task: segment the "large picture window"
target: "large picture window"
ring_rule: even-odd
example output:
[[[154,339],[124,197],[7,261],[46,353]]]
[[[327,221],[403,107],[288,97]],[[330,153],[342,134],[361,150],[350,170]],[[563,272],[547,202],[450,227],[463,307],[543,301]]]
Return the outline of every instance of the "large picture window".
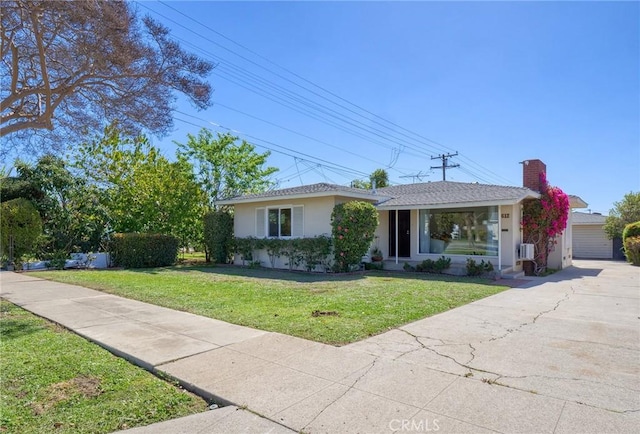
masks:
[[[456,209],[446,209],[430,210],[424,209],[419,211],[419,253],[426,254],[467,255],[479,255],[498,256],[498,206],[480,207]]]

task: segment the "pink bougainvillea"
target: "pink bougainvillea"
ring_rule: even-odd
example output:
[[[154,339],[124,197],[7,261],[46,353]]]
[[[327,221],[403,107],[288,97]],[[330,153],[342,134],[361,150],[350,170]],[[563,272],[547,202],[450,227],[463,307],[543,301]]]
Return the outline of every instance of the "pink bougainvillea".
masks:
[[[536,262],[538,270],[542,270],[546,267],[549,250],[556,244],[555,238],[559,235],[566,229],[570,208],[569,198],[560,188],[551,186],[548,183],[545,174],[540,174],[541,195],[540,199],[527,201],[524,205],[522,223],[523,231],[525,242],[536,244]]]

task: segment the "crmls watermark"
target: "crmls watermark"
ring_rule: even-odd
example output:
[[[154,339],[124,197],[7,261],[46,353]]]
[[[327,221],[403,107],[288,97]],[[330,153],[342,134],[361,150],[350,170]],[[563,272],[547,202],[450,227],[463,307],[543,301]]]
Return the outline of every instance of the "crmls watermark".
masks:
[[[427,419],[394,419],[389,422],[389,427],[391,431],[402,432],[435,432],[440,429],[439,422],[436,418],[431,420]]]

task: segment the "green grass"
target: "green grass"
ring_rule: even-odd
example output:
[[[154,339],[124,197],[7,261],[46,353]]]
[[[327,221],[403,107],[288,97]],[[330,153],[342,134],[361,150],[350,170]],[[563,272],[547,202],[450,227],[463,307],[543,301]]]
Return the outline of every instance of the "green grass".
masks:
[[[80,337],[38,317],[6,301],[0,301],[0,365],[1,369],[0,388],[1,405],[0,418],[0,432],[17,433],[104,433],[136,426],[140,426],[204,411],[207,405],[204,401],[115,356]]]
[[[264,330],[279,332],[321,342],[338,345],[356,341],[422,318],[427,317],[502,291],[505,287],[492,285],[487,280],[403,273],[370,272],[364,275],[326,275],[233,267],[200,268],[185,266],[142,270],[124,270],[39,272],[37,276],[62,282],[71,283],[101,290],[105,292]],[[312,315],[316,311],[330,313],[326,315]]]

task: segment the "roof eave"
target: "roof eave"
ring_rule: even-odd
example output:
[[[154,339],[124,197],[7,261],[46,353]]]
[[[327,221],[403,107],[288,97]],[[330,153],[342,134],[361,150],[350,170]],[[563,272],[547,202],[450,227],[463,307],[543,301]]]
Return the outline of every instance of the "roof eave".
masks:
[[[514,205],[519,203],[526,199],[535,199],[540,197],[540,194],[532,191],[519,197],[511,199],[493,200],[466,202],[454,202],[439,204],[430,204],[426,203],[422,204],[395,204],[385,205],[385,202],[377,204],[377,209],[382,210],[407,209],[435,209],[458,208],[467,208],[485,206],[491,206]]]
[[[573,195],[569,195],[569,200],[571,209],[572,208],[586,208],[588,207],[588,203],[587,203],[578,196]]]
[[[331,191],[325,191],[310,193],[302,193],[287,195],[281,195],[254,197],[247,197],[249,198],[240,197],[217,201],[216,203],[220,205],[231,205],[270,202],[285,200],[295,200],[316,198],[323,197],[344,197],[354,199],[368,200],[374,203],[387,198],[370,193],[359,193],[336,190]]]

